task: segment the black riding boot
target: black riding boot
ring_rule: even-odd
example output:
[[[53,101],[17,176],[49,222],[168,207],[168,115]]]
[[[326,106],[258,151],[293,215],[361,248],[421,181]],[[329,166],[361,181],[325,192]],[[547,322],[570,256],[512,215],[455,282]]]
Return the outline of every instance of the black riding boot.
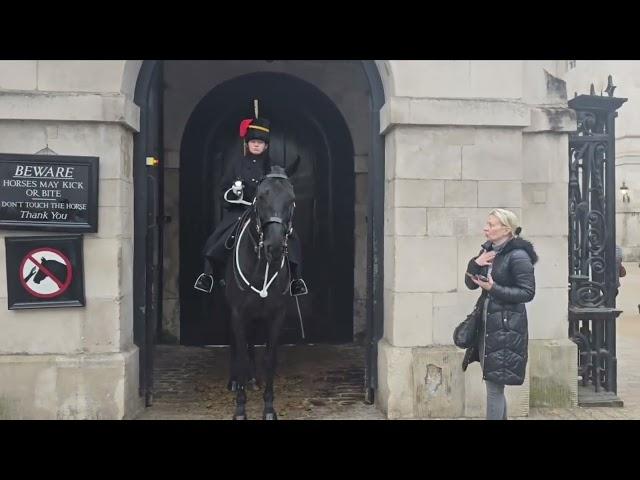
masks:
[[[289,262],[291,272],[291,276],[292,280],[290,286],[290,293],[292,296],[307,295],[308,291],[306,284],[301,277],[300,273],[301,269],[298,264],[293,262]]]

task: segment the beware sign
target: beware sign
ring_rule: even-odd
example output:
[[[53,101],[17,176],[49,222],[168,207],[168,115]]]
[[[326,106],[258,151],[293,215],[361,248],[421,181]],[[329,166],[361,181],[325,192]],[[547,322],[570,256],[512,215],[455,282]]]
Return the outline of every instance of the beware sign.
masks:
[[[76,233],[85,232],[98,232],[98,215],[99,159],[95,157],[48,155],[0,154],[0,228],[5,229]]]
[[[5,237],[7,274],[8,304],[9,309],[80,306],[85,306],[84,293],[82,255],[82,235],[76,235],[50,237]]]

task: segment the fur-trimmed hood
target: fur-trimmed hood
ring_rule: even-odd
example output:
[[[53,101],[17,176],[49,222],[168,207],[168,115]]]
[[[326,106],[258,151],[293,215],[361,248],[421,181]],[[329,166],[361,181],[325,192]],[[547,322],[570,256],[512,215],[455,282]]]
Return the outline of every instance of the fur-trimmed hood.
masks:
[[[516,237],[506,243],[502,249],[500,253],[506,253],[513,250],[520,249],[525,251],[529,256],[531,260],[532,264],[536,264],[538,260],[538,256],[536,252],[532,243],[520,237]],[[492,249],[492,242],[487,240],[482,246],[483,249],[488,251]]]

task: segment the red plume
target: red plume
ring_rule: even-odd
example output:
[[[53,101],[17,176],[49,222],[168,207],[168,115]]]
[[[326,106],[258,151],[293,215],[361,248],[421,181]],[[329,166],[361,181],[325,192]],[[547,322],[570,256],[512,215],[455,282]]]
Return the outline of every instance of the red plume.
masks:
[[[246,119],[241,122],[240,127],[240,137],[243,138],[247,135],[248,129],[251,124],[253,121],[253,119]]]

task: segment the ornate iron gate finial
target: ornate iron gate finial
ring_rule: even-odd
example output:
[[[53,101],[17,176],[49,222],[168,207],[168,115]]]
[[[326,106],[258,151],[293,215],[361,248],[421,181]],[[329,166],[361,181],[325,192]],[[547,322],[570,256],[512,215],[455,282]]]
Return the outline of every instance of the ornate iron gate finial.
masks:
[[[609,97],[613,97],[613,93],[616,87],[616,86],[613,85],[612,79],[612,75],[609,75],[608,78],[607,87],[605,90]]]

